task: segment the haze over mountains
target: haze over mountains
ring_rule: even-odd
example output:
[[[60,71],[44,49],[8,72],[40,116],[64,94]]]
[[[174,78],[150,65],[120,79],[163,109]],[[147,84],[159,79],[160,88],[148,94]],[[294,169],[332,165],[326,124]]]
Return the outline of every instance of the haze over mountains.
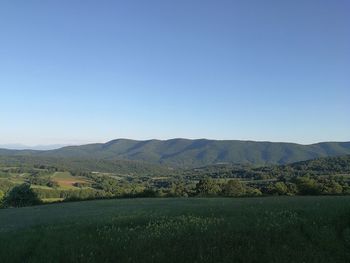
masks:
[[[303,145],[292,143],[262,142],[230,140],[216,140],[198,139],[194,140],[186,139],[154,140],[149,140],[143,141],[124,139],[119,139],[104,143],[100,143],[77,146],[69,146],[58,149],[41,151],[29,150],[16,150],[0,149],[0,155],[23,155],[68,158],[88,158],[108,160],[133,160],[146,162],[154,164],[162,164],[173,167],[196,167],[219,163],[246,163],[258,165],[271,164],[283,164],[312,159],[320,157],[345,155],[350,154],[350,142],[326,142],[308,145]]]
[[[69,145],[66,144],[60,144],[42,145],[38,145],[30,146],[22,144],[0,144],[0,149],[2,148],[16,150],[49,150],[58,149]]]

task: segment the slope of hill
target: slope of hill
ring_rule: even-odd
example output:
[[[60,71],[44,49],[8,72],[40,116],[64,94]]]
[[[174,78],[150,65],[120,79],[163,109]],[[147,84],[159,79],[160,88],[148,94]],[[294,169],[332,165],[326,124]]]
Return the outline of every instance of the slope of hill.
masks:
[[[48,151],[12,151],[6,150],[0,151],[0,154],[7,155],[5,154],[17,155],[23,153],[27,155],[72,158],[91,158],[109,160],[136,160],[156,164],[162,164],[174,167],[196,167],[219,163],[234,163],[262,165],[269,164],[283,164],[330,156],[336,156],[350,154],[350,142],[327,142],[308,145],[303,145],[291,143],[257,142],[252,141],[218,140],[208,140],[204,139],[192,140],[185,139],[155,140],[140,141],[124,139],[118,139],[103,144],[99,143],[77,146],[70,146]]]
[[[289,179],[293,177],[304,176],[325,176],[337,175],[349,178],[350,172],[350,155],[344,155],[346,156],[328,157],[324,157],[311,160],[303,161],[282,165],[255,166],[249,165],[227,164],[222,164],[210,165],[197,168],[188,169],[183,172],[186,178],[195,179],[197,180],[208,177],[213,178],[238,178],[252,180],[277,179],[282,177],[286,179]]]
[[[350,155],[344,155],[346,156],[331,157],[323,158],[319,158],[311,160],[298,162],[283,166],[284,169],[294,170],[299,172],[302,171],[309,173],[318,174],[350,174]]]
[[[20,155],[22,156],[27,155],[31,155],[37,153],[39,153],[39,151],[31,150],[23,150],[7,149],[0,149],[0,155],[5,156],[13,156]]]
[[[89,158],[64,158],[30,155],[0,155],[0,167],[31,167],[44,165],[50,167],[50,166],[55,167],[61,170],[76,171],[93,172],[95,171],[108,173],[113,172],[124,175],[145,176],[159,176],[163,175],[174,174],[176,171],[160,165],[147,163],[141,161],[119,160],[105,160]]]

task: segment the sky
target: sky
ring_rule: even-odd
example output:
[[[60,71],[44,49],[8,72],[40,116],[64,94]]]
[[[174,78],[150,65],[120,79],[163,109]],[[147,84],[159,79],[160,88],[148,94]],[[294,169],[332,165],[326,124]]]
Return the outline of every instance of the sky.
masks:
[[[195,138],[294,142],[308,144],[323,141],[350,141],[350,2],[346,0],[180,0],[127,0],[123,1],[85,0],[36,1],[32,0],[1,0],[0,5],[0,144],[80,144],[92,142],[104,142],[117,138],[146,139]]]

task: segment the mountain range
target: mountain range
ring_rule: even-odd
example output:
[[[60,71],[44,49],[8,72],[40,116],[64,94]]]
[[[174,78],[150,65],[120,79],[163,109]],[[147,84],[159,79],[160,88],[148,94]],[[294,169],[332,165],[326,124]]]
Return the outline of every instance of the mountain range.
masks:
[[[69,146],[51,150],[18,150],[0,149],[0,155],[17,155],[68,158],[87,158],[105,160],[129,160],[141,161],[153,164],[164,165],[171,167],[189,168],[221,163],[232,163],[262,165],[271,164],[283,164],[330,156],[337,156],[350,154],[350,142],[325,142],[308,145],[304,145],[292,143],[268,142],[244,141],[235,140],[181,139],[159,140],[148,140],[142,141],[126,139],[117,139],[104,143],[89,144],[78,146]]]

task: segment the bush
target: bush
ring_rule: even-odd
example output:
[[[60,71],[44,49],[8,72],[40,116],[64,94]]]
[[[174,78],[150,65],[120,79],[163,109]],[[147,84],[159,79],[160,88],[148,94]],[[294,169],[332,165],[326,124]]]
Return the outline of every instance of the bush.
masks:
[[[9,191],[5,196],[3,200],[3,206],[6,207],[20,207],[36,205],[41,203],[41,201],[38,197],[36,193],[31,189],[29,184],[20,184],[22,185],[16,186]]]

